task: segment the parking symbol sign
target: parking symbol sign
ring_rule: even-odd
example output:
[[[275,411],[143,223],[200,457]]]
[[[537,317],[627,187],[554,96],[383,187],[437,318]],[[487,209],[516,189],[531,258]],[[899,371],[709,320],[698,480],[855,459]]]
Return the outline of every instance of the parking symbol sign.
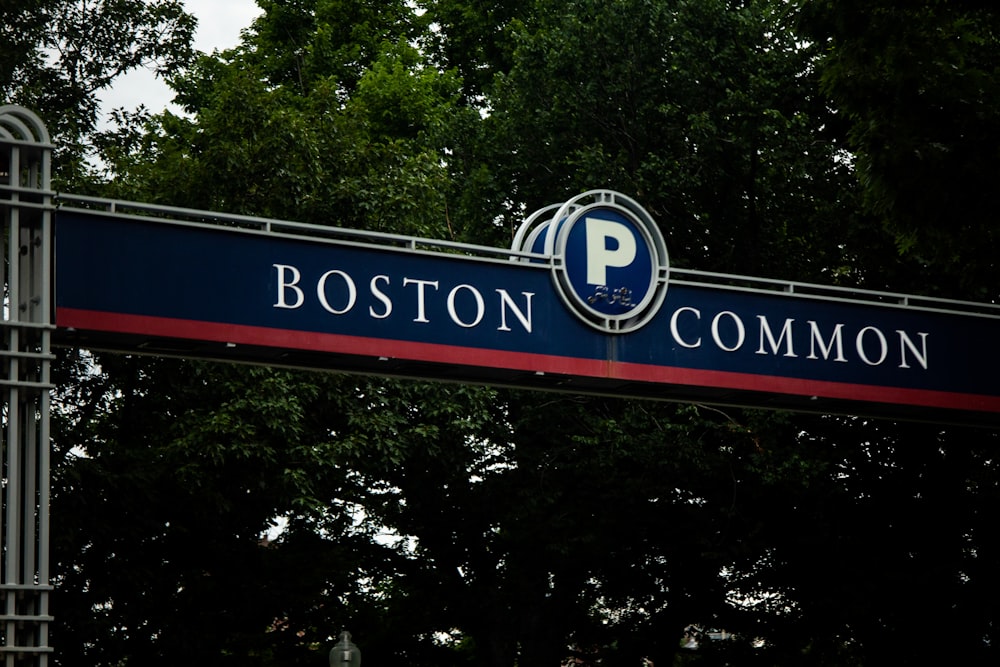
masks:
[[[576,197],[559,207],[549,206],[528,219],[515,239],[515,249],[533,251],[543,250],[551,265],[554,284],[562,299],[571,311],[590,326],[612,333],[624,333],[645,325],[656,313],[663,301],[667,287],[668,259],[664,240],[654,221],[638,203],[622,194],[606,190],[593,190]]]
[[[637,243],[633,232],[627,224],[595,216],[584,218],[584,227],[586,231],[586,257],[587,283],[595,285],[607,285],[607,270],[612,267],[619,268],[630,267],[636,262]]]

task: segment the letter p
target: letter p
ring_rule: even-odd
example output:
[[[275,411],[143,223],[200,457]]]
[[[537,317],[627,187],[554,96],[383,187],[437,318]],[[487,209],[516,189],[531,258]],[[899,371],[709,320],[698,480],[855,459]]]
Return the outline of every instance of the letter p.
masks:
[[[637,249],[636,242],[632,232],[626,225],[614,221],[597,218],[585,218],[587,257],[587,283],[594,285],[607,285],[607,268],[612,267],[627,267],[635,260]],[[609,239],[614,242],[609,244]]]

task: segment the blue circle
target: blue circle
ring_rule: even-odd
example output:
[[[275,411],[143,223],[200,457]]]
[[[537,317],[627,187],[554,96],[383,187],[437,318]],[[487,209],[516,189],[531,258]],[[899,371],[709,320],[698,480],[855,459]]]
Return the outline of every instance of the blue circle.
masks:
[[[586,208],[575,217],[566,233],[564,250],[566,278],[574,294],[583,306],[601,315],[616,318],[627,317],[634,312],[644,308],[656,288],[657,263],[655,253],[641,225],[618,209],[599,206]]]

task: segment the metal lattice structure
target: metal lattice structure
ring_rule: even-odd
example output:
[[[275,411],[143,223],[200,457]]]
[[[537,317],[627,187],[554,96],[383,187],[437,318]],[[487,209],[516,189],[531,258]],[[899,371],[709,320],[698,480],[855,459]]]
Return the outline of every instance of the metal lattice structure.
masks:
[[[3,393],[2,430],[2,508],[0,530],[0,658],[3,666],[32,665],[43,667],[49,664],[49,594],[51,590],[49,567],[50,440],[49,436],[51,339],[53,329],[52,286],[52,251],[54,202],[50,182],[51,144],[45,126],[35,114],[19,106],[0,106],[0,212],[3,220],[4,280],[0,384]]]

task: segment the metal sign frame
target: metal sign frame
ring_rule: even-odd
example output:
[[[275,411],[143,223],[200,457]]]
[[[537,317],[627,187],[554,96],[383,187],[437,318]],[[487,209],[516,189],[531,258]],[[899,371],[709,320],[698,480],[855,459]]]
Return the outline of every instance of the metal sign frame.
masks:
[[[4,278],[2,372],[0,383],[4,395],[2,452],[5,477],[2,495],[0,567],[0,659],[6,667],[28,663],[42,667],[49,664],[49,594],[52,589],[49,570],[50,445],[51,333],[55,329],[51,302],[54,195],[50,179],[52,146],[43,123],[35,114],[21,107],[0,105],[0,210],[3,216]]]
[[[994,426],[1000,423],[1000,390],[988,378],[1000,370],[1000,355],[992,353],[1000,319],[999,306],[672,268],[666,296],[653,321],[627,331],[593,326],[558,293],[561,279],[546,253],[494,248],[137,203],[61,195],[56,226],[58,269],[63,277],[56,296],[57,342],[65,345],[421,378],[432,378],[573,392]]]

